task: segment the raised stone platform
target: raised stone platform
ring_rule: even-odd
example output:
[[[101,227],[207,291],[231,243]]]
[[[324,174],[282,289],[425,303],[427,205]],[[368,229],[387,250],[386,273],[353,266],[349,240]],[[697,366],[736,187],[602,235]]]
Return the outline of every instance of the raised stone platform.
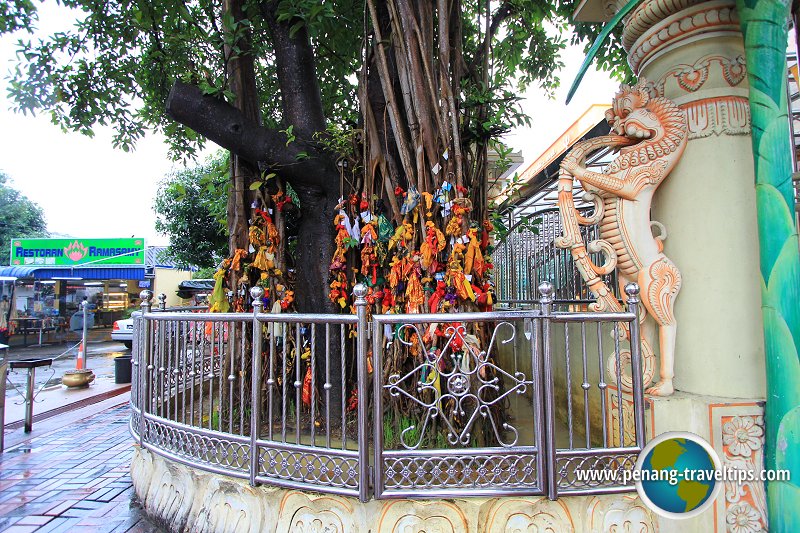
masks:
[[[557,533],[627,531],[645,533],[658,531],[657,519],[634,494],[562,497],[557,502],[541,497],[470,498],[438,500],[375,500],[365,503],[346,497],[270,487],[251,487],[246,481],[201,471],[167,459],[137,447],[130,465],[134,488],[148,514],[160,520],[172,531],[192,531],[198,533],[255,532],[398,533],[492,533],[550,531]]]

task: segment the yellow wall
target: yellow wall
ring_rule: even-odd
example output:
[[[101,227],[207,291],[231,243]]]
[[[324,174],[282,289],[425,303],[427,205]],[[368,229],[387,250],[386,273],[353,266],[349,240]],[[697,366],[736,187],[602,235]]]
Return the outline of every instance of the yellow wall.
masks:
[[[168,307],[181,305],[185,305],[186,301],[179,298],[176,294],[179,284],[183,281],[191,279],[191,272],[182,270],[161,268],[155,268],[155,277],[152,290],[154,294],[154,299],[153,304],[157,306],[157,295],[163,293],[167,295],[166,304]]]

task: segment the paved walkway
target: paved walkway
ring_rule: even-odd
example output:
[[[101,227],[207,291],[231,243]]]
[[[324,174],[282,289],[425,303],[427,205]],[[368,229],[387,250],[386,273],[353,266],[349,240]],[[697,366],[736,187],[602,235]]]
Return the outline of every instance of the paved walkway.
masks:
[[[82,532],[158,532],[163,531],[150,522],[134,499],[129,469],[133,448],[133,440],[128,430],[128,405],[118,405],[7,449],[0,457],[0,531],[13,532],[58,532],[69,531]]]

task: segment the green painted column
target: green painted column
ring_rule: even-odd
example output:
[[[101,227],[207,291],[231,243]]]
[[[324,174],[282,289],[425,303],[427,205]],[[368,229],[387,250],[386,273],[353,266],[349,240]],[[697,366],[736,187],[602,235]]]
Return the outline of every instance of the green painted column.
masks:
[[[790,13],[790,3],[777,0],[736,0],[744,38],[750,88],[749,96],[752,118],[752,135],[759,237],[763,324],[766,352],[767,392],[765,415],[766,436],[765,469],[790,469],[791,480],[766,482],[770,532],[800,532],[800,401],[800,254],[797,229],[794,218],[790,136],[786,87],[786,71],[787,24]]]

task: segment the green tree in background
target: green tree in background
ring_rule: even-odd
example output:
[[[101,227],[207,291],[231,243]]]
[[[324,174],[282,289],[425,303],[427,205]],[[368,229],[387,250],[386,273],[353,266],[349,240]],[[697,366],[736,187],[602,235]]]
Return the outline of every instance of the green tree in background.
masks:
[[[154,203],[154,210],[157,216],[155,225],[157,230],[170,238],[169,256],[182,266],[215,267],[221,259],[227,255],[228,243],[226,216],[227,172],[229,161],[228,155],[221,153],[208,159],[204,164],[185,169],[170,175],[161,182]]]
[[[44,213],[40,206],[23,195],[10,185],[10,178],[4,173],[0,171],[0,261],[5,265],[9,265],[10,255],[10,242],[12,238],[23,237],[48,237]]]

